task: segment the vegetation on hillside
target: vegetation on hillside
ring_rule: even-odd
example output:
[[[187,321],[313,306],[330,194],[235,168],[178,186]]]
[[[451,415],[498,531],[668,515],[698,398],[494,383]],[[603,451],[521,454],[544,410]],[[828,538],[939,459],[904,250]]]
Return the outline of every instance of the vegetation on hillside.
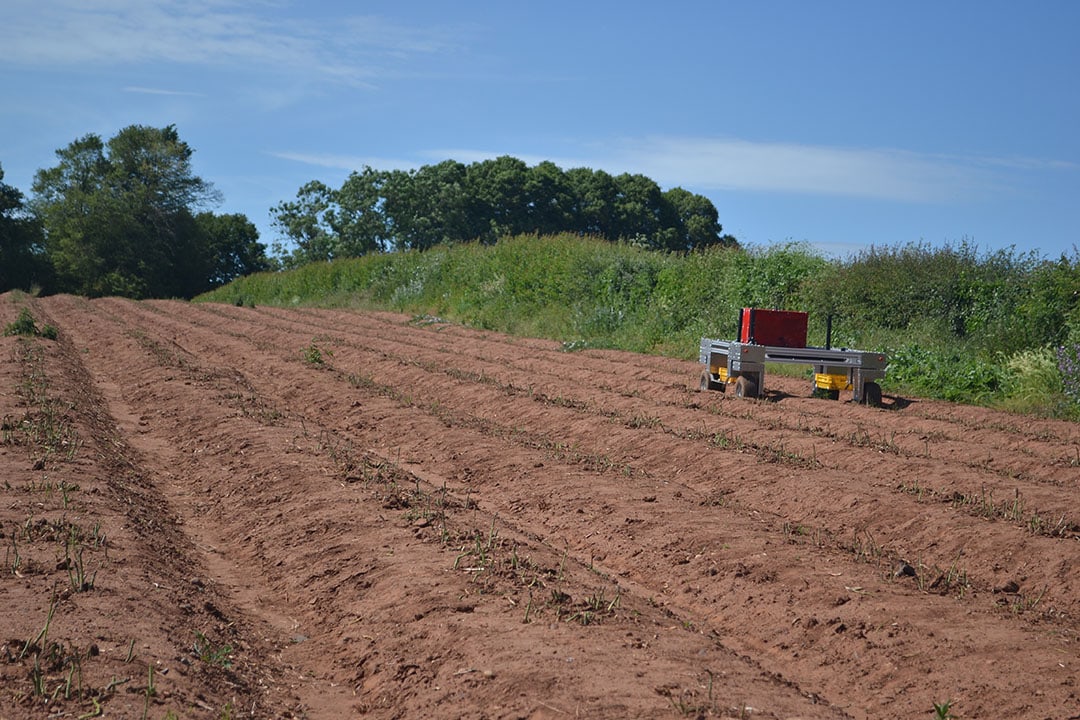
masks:
[[[569,348],[603,347],[695,358],[700,337],[734,337],[738,308],[750,306],[803,310],[810,312],[810,344],[824,345],[826,317],[834,317],[833,345],[887,351],[891,359],[885,390],[970,402],[979,402],[1064,417],[1078,417],[1076,354],[1080,345],[1080,253],[1051,260],[1007,250],[981,254],[970,242],[934,248],[921,244],[869,249],[846,260],[831,260],[800,244],[745,249],[718,247],[687,254],[651,252],[638,247],[565,234],[556,236],[520,235],[489,246],[474,243],[433,247],[427,251],[372,255],[354,260],[314,263],[284,273],[256,273],[196,299],[240,304],[317,305],[392,309],[412,314],[438,316],[483,328],[559,339]]]

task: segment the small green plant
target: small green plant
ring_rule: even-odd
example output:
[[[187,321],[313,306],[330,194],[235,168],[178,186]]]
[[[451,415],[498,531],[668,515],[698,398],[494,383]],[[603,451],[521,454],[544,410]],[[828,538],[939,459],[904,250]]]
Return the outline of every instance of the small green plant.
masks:
[[[157,695],[154,676],[155,674],[154,667],[151,663],[147,663],[148,673],[147,685],[144,691],[144,708],[142,716],[143,720],[148,716],[151,699]]]
[[[15,321],[5,326],[4,333],[5,336],[16,336],[31,337],[38,336],[53,340],[57,339],[58,335],[57,329],[53,326],[47,324],[39,329],[29,309],[24,307]]]
[[[327,358],[333,357],[333,351],[320,348],[313,340],[303,351],[304,361],[309,364],[314,365],[323,365]]]
[[[23,308],[15,321],[5,326],[4,336],[34,336],[38,334],[36,323],[29,309]]]
[[[78,531],[75,526],[71,526],[71,532],[65,546],[65,557],[64,564],[66,565],[70,584],[73,592],[85,592],[94,588],[97,571],[88,574],[84,560],[84,548]]]
[[[210,640],[202,632],[196,631],[195,636],[196,638],[193,647],[194,654],[202,661],[210,665],[223,668],[230,668],[232,665],[231,658],[232,648],[229,644],[217,645]]]
[[[953,704],[953,700],[947,700],[941,704],[935,703],[933,704],[934,716],[937,720],[949,720],[954,717],[951,713],[951,708]]]

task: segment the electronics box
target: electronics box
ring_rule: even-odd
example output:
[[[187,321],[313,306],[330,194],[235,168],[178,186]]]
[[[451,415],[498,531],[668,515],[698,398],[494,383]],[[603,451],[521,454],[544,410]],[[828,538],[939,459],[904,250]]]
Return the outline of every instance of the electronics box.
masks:
[[[739,342],[752,343],[760,345],[799,348],[806,348],[808,317],[808,313],[803,312],[742,308],[740,322]]]

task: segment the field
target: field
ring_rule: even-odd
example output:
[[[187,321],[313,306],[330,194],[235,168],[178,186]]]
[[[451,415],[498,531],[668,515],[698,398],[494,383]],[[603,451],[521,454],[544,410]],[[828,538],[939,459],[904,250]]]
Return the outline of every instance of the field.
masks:
[[[72,717],[675,718],[1079,718],[1080,699],[1080,425],[934,401],[888,396],[882,409],[811,398],[808,381],[771,375],[763,402],[698,391],[695,363],[613,351],[568,351],[556,342],[522,339],[407,315],[59,296],[40,299],[0,295],[0,326],[13,322],[24,305],[59,338],[0,337],[0,537],[4,545],[0,570],[0,718]]]

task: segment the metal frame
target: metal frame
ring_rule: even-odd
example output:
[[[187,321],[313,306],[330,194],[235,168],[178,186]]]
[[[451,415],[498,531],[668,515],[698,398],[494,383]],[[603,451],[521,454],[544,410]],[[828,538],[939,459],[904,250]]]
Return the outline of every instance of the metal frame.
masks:
[[[887,359],[884,354],[844,348],[832,349],[809,347],[791,348],[706,338],[702,338],[698,360],[706,367],[707,383],[703,376],[703,387],[724,389],[724,384],[738,382],[739,377],[746,377],[756,390],[756,397],[764,395],[765,362],[813,365],[816,374],[846,374],[848,383],[852,388],[854,402],[861,403],[866,401],[868,383],[875,383],[874,387],[879,397],[881,391],[874,381],[885,377]],[[726,377],[721,379],[719,368],[725,369]]]

